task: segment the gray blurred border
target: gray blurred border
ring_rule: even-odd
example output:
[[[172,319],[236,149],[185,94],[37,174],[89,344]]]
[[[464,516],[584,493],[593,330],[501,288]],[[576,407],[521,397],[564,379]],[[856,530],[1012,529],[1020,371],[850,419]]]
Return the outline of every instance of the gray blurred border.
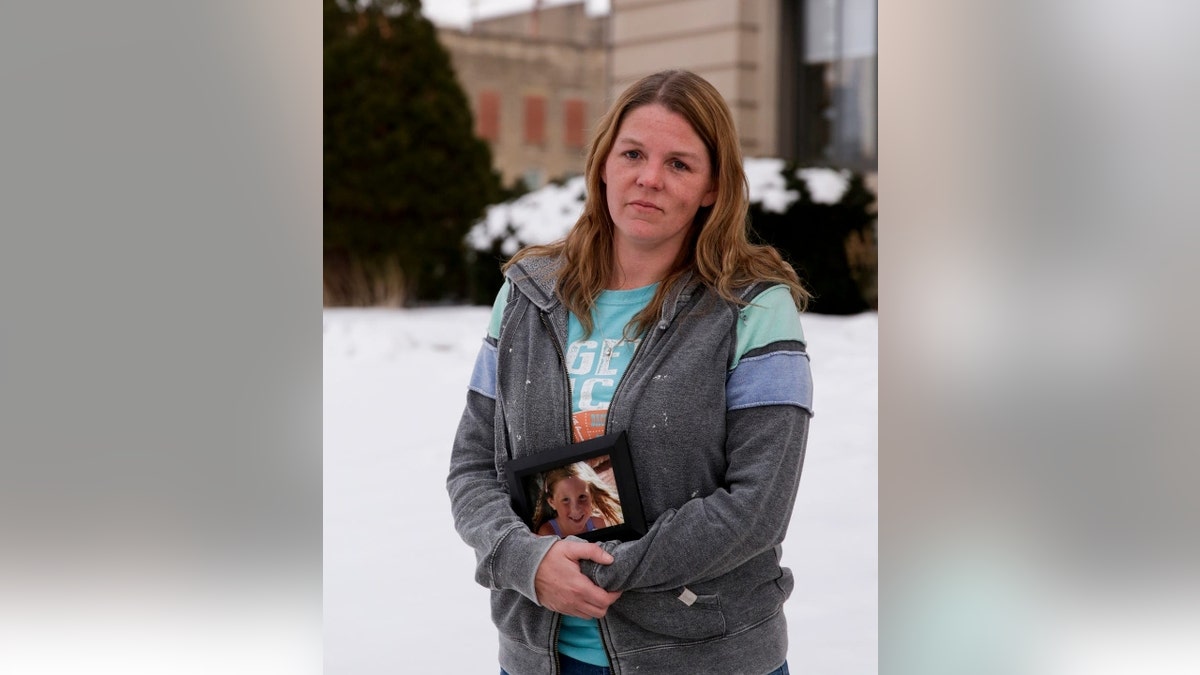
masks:
[[[124,588],[123,605],[206,590],[265,608],[287,606],[285,621],[273,625],[309,649],[319,633],[321,534],[321,63],[319,6],[278,2],[117,3],[7,3],[0,13],[0,451],[0,527],[5,615],[33,607],[103,605],[112,589]],[[70,611],[42,628],[69,634]],[[320,665],[318,651],[290,664]]]
[[[1200,11],[1196,3],[1081,1],[967,3],[918,1],[880,4],[880,554],[881,663],[898,672],[1196,672],[1200,665],[1194,637],[1200,625],[1200,538],[1196,538],[1200,466],[1195,433],[1198,330],[1193,309],[1198,247],[1195,208],[1200,69],[1194,30]]]

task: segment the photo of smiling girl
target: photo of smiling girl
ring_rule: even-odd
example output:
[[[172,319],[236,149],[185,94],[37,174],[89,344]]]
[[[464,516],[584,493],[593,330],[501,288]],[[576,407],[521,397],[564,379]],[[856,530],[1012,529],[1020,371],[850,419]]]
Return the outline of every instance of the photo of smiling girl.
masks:
[[[540,535],[555,535],[561,538],[624,523],[620,501],[615,488],[605,483],[587,462],[581,461],[550,470],[542,474],[540,482],[542,486],[534,514],[534,531]]]

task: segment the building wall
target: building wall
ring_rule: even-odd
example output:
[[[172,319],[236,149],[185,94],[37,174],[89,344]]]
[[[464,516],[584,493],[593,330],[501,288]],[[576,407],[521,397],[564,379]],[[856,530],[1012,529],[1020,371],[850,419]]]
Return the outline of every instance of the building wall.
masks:
[[[778,157],[856,168],[872,177],[875,164],[875,75],[874,0],[841,0],[836,5],[846,13],[844,32],[831,44],[830,5],[822,0],[611,0],[610,16],[588,17],[582,1],[475,22],[470,31],[440,31],[478,120],[482,99],[491,96],[499,111],[490,141],[496,165],[508,184],[527,175],[533,188],[549,180],[582,173],[585,149],[577,142],[567,142],[567,109],[585,121],[584,140],[610,102],[631,83],[648,74],[668,68],[687,68],[710,80],[729,102],[745,155]],[[541,143],[526,142],[525,98],[544,96],[545,140]]]
[[[744,152],[748,156],[779,156],[778,70],[780,0],[612,0],[612,61],[609,101],[638,78],[664,69],[685,67],[710,81],[726,99],[732,110]]]
[[[543,8],[537,12],[524,11],[474,22],[470,31],[472,35],[502,35],[511,37],[540,38],[600,46],[604,45],[607,20],[603,18],[594,18],[587,15],[585,6],[581,0],[579,3]],[[532,5],[534,0],[526,0],[526,4]]]
[[[497,103],[496,137],[487,139],[506,186],[524,177],[533,189],[550,180],[583,173],[586,143],[595,123],[605,110],[607,55],[604,38],[609,18],[586,16],[583,3],[543,9],[539,14],[537,37],[530,35],[531,19],[528,13],[477,22],[469,32],[442,28],[438,35],[450,54],[457,75],[470,101],[480,132],[481,101],[490,98]],[[543,99],[543,141],[530,142],[529,134],[537,120],[527,120],[527,99]],[[572,135],[567,128],[568,119],[581,120],[584,128]]]

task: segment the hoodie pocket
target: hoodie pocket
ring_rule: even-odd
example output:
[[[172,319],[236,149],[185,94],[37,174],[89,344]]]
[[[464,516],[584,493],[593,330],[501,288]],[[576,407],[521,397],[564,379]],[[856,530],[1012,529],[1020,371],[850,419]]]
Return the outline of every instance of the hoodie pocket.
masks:
[[[716,595],[700,595],[681,588],[667,592],[646,592],[626,591],[619,601],[610,608],[611,612],[649,632],[678,639],[697,640],[719,636],[725,633],[725,619],[720,607],[720,598]]]

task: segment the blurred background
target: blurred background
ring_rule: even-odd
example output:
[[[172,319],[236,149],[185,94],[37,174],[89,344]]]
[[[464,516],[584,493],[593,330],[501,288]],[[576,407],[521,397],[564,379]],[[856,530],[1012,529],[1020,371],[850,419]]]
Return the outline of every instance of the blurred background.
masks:
[[[581,211],[582,203],[550,197],[583,171],[587,145],[597,121],[620,91],[642,76],[668,68],[690,69],[712,82],[731,105],[744,154],[751,159],[778,160],[751,190],[754,233],[782,250],[816,295],[811,311],[847,315],[876,308],[877,89],[876,6],[872,0],[637,1],[448,0],[364,2],[325,1],[325,261],[325,305],[408,305],[447,302],[490,303],[501,282],[497,266],[522,244],[545,243],[564,235]]]

